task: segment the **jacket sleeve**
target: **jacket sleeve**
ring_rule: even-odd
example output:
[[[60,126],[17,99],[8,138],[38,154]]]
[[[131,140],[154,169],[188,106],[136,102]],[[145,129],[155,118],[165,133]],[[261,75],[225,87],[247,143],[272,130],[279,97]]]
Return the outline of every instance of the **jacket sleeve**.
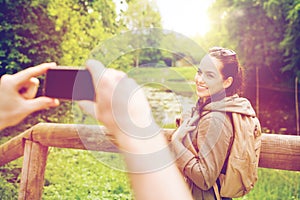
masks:
[[[196,135],[192,135],[193,144],[197,145],[197,149],[198,155],[194,155],[187,147],[185,151],[182,151],[183,145],[180,147],[178,144],[176,148],[181,148],[180,152],[181,154],[177,161],[179,168],[185,176],[186,176],[196,184],[200,188],[203,190],[207,190],[211,188],[215,182],[221,171],[226,158],[229,145],[231,142],[233,134],[233,130],[231,122],[230,117],[224,113],[220,112],[211,112],[204,116],[199,122],[197,130]]]

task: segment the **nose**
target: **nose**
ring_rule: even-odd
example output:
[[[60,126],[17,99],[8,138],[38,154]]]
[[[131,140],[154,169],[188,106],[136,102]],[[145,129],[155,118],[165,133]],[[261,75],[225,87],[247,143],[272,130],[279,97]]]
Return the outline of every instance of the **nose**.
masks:
[[[204,81],[203,76],[203,74],[196,73],[194,79],[196,84],[201,83],[205,82]]]

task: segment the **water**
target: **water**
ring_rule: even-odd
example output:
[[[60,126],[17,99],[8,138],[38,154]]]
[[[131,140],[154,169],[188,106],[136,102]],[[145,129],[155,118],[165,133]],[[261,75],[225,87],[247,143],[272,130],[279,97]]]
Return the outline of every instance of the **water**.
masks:
[[[180,116],[184,113],[190,112],[192,108],[195,104],[195,100],[192,98],[179,95],[172,92],[167,92],[157,89],[148,87],[144,87],[143,89],[148,99],[150,106],[151,106],[153,115],[155,120],[159,125],[163,127],[173,125],[175,125],[175,122],[176,118],[180,118]]]

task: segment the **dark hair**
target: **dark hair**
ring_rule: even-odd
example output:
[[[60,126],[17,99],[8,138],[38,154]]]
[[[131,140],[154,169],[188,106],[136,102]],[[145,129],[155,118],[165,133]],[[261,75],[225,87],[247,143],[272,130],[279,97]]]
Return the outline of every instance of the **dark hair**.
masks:
[[[237,93],[237,94],[241,94],[242,93],[243,85],[243,70],[239,63],[236,53],[232,50],[221,47],[214,47],[209,50],[209,54],[210,56],[215,58],[221,62],[223,66],[221,68],[221,72],[225,81],[228,77],[232,77],[233,81],[231,85],[227,88],[225,90],[227,96],[230,96]]]

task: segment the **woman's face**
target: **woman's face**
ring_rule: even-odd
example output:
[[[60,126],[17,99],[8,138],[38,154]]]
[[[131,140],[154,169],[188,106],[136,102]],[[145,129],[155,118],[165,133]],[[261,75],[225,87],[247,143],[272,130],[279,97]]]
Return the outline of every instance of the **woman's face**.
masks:
[[[198,66],[198,71],[195,76],[196,89],[196,93],[199,98],[207,99],[208,98],[212,95],[213,95],[223,90],[227,87],[224,82],[223,77],[221,73],[222,63],[215,58],[208,55],[207,55],[201,60],[199,68]]]

